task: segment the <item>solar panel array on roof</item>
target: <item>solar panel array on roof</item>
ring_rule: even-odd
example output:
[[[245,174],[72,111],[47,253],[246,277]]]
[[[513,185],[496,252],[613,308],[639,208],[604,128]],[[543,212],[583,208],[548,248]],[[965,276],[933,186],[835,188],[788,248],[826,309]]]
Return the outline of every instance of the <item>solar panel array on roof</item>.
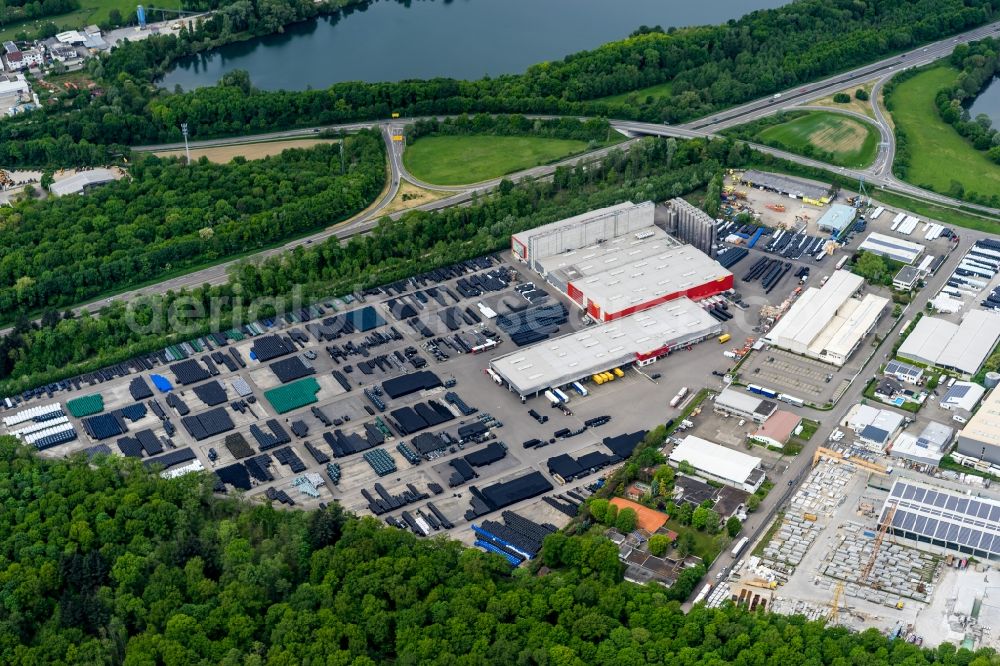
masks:
[[[195,359],[190,359],[168,366],[180,385],[186,385],[193,384],[208,379],[210,375],[207,369]]]
[[[224,406],[196,415],[188,416],[181,419],[182,424],[192,437],[199,441],[232,430],[235,426]]]
[[[894,503],[896,508],[890,528],[895,535],[987,559],[1000,559],[1000,502],[989,498],[968,496],[957,491],[901,480],[896,480],[884,504],[880,518],[880,523]]]
[[[915,384],[922,374],[922,369],[894,360],[890,360],[886,365],[884,372],[887,375],[895,376],[905,381]]]
[[[158,465],[167,468],[195,459],[195,455],[191,448],[185,448],[172,451],[166,454],[153,458],[149,458],[143,464],[148,468]]]
[[[82,424],[85,430],[91,438],[99,441],[120,435],[126,432],[126,428],[120,416],[117,413],[113,412],[90,417],[82,420]]]
[[[264,362],[292,353],[295,349],[293,345],[277,335],[268,335],[256,338],[251,348],[251,352],[258,361]]]
[[[227,396],[224,388],[218,381],[214,380],[213,381],[202,384],[194,388],[193,391],[202,402],[208,406],[214,406],[227,402]]]
[[[283,384],[311,375],[315,374],[315,368],[306,365],[299,356],[296,356],[271,363],[269,368]]]
[[[389,398],[396,399],[423,390],[428,390],[442,386],[441,379],[434,373],[426,370],[411,373],[383,381],[382,386],[385,393]]]
[[[142,377],[136,377],[130,382],[129,389],[130,393],[133,399],[138,401],[153,397],[153,392]]]

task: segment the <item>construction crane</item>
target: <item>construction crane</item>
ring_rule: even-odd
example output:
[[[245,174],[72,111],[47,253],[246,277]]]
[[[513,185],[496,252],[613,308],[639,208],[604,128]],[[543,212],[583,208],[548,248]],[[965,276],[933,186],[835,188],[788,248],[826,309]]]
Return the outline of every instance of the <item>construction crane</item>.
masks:
[[[897,508],[897,504],[893,503],[888,509],[876,535],[873,545],[871,556],[863,569],[859,578],[859,583],[865,585],[874,567],[884,537],[892,523],[893,518]]]
[[[842,581],[838,581],[835,588],[830,610],[828,614],[828,621],[830,625],[836,625],[839,620],[839,606],[844,587],[844,583]]]

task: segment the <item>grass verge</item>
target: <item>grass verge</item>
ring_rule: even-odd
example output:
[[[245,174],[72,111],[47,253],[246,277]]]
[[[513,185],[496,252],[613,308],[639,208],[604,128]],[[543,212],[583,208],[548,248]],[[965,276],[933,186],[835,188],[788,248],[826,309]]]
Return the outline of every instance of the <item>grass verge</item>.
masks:
[[[427,183],[439,185],[461,185],[475,183],[500,177],[507,174],[549,163],[587,150],[589,146],[585,141],[522,136],[463,135],[425,136],[408,145],[403,157],[406,168],[413,176]]]
[[[958,75],[957,69],[945,66],[936,66],[921,72],[898,84],[889,96],[892,117],[898,128],[905,133],[910,154],[910,162],[905,178],[908,182],[946,194],[955,190],[955,184],[960,182],[966,197],[973,192],[987,196],[1000,195],[1000,166],[989,160],[983,152],[976,150],[950,126],[940,119],[934,100],[938,91],[954,83]]]
[[[879,132],[874,126],[859,119],[831,111],[809,111],[802,115],[783,123],[765,128],[757,133],[756,139],[761,143],[825,161],[837,166],[854,167],[866,167],[874,161],[879,143]]]
[[[645,88],[600,98],[594,101],[601,101],[609,103],[624,103],[643,104],[647,103],[650,97],[655,101],[672,95],[672,82],[667,82]]]

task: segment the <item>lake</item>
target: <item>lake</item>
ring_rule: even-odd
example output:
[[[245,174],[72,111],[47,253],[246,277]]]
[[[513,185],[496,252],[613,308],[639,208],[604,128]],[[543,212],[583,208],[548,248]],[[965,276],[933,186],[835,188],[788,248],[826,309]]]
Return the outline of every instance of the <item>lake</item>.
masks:
[[[395,81],[411,78],[451,77],[465,80],[523,71],[532,65],[623,38],[642,25],[683,26],[721,23],[754,10],[781,6],[789,0],[536,0],[426,0],[401,4],[394,0],[382,0],[337,20],[327,17],[290,26],[285,32],[230,45],[180,61],[159,83],[170,90],[178,85],[185,89],[214,84],[223,74],[236,69],[247,70],[255,87],[268,90],[322,88],[341,81]]]
[[[998,78],[994,78],[978,96],[974,100],[969,109],[970,116],[973,118],[980,114],[986,114],[992,121],[992,127],[1000,129],[1000,83]]]

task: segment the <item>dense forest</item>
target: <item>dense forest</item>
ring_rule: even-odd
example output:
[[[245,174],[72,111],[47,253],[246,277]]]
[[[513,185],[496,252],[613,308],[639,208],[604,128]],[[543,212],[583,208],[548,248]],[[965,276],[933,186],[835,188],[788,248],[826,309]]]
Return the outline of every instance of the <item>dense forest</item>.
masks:
[[[182,333],[169,315],[182,298],[208,311],[214,301],[224,327],[237,294],[244,304],[261,297],[286,297],[299,285],[303,298],[316,300],[402,279],[426,270],[508,247],[511,233],[626,200],[661,200],[704,188],[726,165],[739,165],[748,157],[744,148],[732,141],[679,141],[672,139],[645,139],[627,152],[615,150],[601,161],[580,168],[559,167],[551,180],[514,184],[504,181],[495,193],[463,206],[434,212],[412,211],[397,221],[384,219],[371,234],[353,237],[347,245],[333,239],[254,263],[245,261],[232,274],[228,284],[148,297],[130,312],[120,303],[109,304],[98,316],[63,317],[50,309],[38,325],[21,318],[11,333],[0,340],[0,396],[18,392],[26,388],[108,365],[206,332],[210,322],[204,318],[192,322]]]
[[[248,23],[262,20],[263,12],[284,2],[288,7],[279,17],[292,21],[303,0],[238,1],[177,35],[165,35],[122,45],[92,64],[91,72],[105,87],[97,94],[82,94],[38,112],[0,121],[0,143],[66,136],[76,143],[133,145],[180,140],[179,123],[187,122],[195,138],[388,117],[393,111],[413,116],[486,112],[566,114],[629,118],[673,123],[704,116],[724,107],[783,90],[991,20],[995,16],[991,0],[801,0],[773,10],[758,11],[723,25],[663,31],[641,30],[631,37],[554,62],[535,65],[526,72],[468,82],[449,79],[387,83],[346,82],[321,90],[270,92],[255,90],[245,76],[228,76],[218,85],[184,93],[159,90],[151,82],[172,60],[218,42],[236,10],[246,13]],[[600,98],[670,81],[672,94],[635,104],[603,102]]]
[[[336,503],[317,512],[288,511],[212,495],[209,476],[195,473],[168,481],[146,471],[135,461],[117,458],[45,460],[8,438],[0,439],[0,661],[5,664],[346,664],[515,664],[628,666],[646,664],[906,665],[983,666],[996,662],[992,651],[971,652],[948,645],[926,650],[901,640],[890,641],[872,629],[859,635],[795,617],[746,612],[733,606],[712,610],[700,606],[686,615],[663,587],[622,583],[615,545],[600,536],[549,537],[541,558],[554,569],[540,576],[527,569],[512,572],[504,560],[444,539],[420,540],[410,533],[344,514]]]
[[[386,182],[384,145],[378,131],[365,131],[344,139],[343,172],[339,143],[320,144],[308,149],[289,149],[276,156],[250,161],[238,157],[228,164],[214,164],[204,158],[187,167],[181,159],[144,156],[129,167],[129,177],[97,189],[86,196],[51,197],[44,200],[25,200],[0,210],[0,320],[12,318],[12,313],[75,304],[111,289],[119,289],[157,277],[168,271],[191,267],[269,245],[286,238],[326,227],[360,212],[377,198]]]

